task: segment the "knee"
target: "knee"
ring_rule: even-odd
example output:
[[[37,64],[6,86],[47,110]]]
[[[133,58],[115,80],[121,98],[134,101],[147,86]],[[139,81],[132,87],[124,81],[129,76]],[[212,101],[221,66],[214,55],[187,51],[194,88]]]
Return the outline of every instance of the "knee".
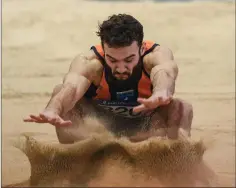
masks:
[[[192,104],[186,101],[182,101],[183,110],[190,121],[191,120],[193,119],[193,108]]]
[[[188,114],[189,118],[189,119],[193,119],[193,108],[192,104],[188,103],[184,104],[187,106],[185,108]]]
[[[184,100],[180,99],[176,98],[178,99],[173,99],[170,104],[173,107],[171,108],[177,111],[180,112],[182,111],[183,112],[182,115],[187,116],[191,119],[193,118],[193,108],[192,104]]]
[[[170,119],[169,122],[169,126],[171,127],[173,126],[177,128],[182,128],[186,131],[187,131],[188,136],[191,136],[190,132],[192,124],[193,118],[193,106],[189,102],[179,99],[173,99],[169,105],[170,105],[169,112],[168,114]],[[178,132],[174,132],[176,133],[170,133],[171,136],[169,137],[177,137]]]
[[[56,128],[56,133],[58,140],[60,144],[73,144],[74,142],[73,137],[68,133],[70,132],[65,130],[67,129],[63,128]]]

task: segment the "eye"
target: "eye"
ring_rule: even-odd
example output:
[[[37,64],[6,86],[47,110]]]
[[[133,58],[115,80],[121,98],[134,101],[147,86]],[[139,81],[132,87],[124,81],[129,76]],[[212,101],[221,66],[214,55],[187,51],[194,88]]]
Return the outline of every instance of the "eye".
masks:
[[[108,57],[107,60],[111,63],[116,63],[117,61],[118,60]]]
[[[116,60],[112,60],[110,59],[111,64],[112,63],[116,63],[117,61]]]
[[[132,59],[126,59],[125,62],[128,63],[132,62],[134,60]]]

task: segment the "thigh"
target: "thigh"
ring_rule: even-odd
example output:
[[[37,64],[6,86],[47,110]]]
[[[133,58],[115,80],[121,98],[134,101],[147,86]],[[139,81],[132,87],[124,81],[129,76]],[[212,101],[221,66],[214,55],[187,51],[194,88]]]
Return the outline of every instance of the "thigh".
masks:
[[[145,119],[143,126],[142,132],[147,132],[149,136],[149,137],[156,136],[162,136],[162,137],[166,136],[167,132],[167,127],[168,129],[167,122],[168,115],[166,109],[166,108],[158,107],[146,116]]]
[[[180,127],[185,129],[186,130],[190,130],[193,116],[192,107],[191,105],[184,101],[180,99],[174,99],[167,105],[161,106],[154,110],[150,119],[150,127],[153,129],[160,129],[164,130],[166,135],[170,138],[177,138],[178,135],[178,131]]]

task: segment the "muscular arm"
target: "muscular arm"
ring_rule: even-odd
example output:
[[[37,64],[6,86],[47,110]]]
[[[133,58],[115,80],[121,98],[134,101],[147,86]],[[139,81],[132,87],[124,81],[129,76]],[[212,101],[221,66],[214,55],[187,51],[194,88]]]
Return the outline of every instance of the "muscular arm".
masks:
[[[47,106],[45,110],[52,110],[58,114],[58,115],[62,115],[66,113],[73,108],[77,101],[81,99],[82,98],[92,82],[99,79],[100,75],[101,70],[102,72],[102,67],[101,63],[97,60],[93,54],[90,54],[86,56],[78,56],[73,60],[71,64],[68,72],[65,76],[63,80],[63,84],[61,89],[56,95],[52,97]]]
[[[153,85],[153,94],[160,91],[167,91],[169,95],[173,96],[175,89],[175,81],[177,77],[178,73],[178,68],[173,56],[172,52],[168,48],[162,47],[156,47],[154,51],[151,53],[145,56],[144,60],[144,64],[145,68],[150,75],[151,80]]]

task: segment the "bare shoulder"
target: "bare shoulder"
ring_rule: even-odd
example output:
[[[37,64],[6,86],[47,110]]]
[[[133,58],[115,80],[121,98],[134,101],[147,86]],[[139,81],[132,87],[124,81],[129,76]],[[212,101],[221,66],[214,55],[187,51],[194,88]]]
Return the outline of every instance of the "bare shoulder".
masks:
[[[103,66],[102,64],[97,58],[93,51],[89,51],[84,53],[78,54],[72,61],[69,70],[69,72],[74,72],[84,76],[92,82],[96,81],[94,80],[99,80],[102,76],[103,70]]]
[[[157,65],[159,65],[169,63],[174,61],[174,56],[172,50],[167,47],[163,46],[157,46],[153,51],[145,56],[143,61],[144,65],[145,68],[147,72],[150,72],[153,67]]]

